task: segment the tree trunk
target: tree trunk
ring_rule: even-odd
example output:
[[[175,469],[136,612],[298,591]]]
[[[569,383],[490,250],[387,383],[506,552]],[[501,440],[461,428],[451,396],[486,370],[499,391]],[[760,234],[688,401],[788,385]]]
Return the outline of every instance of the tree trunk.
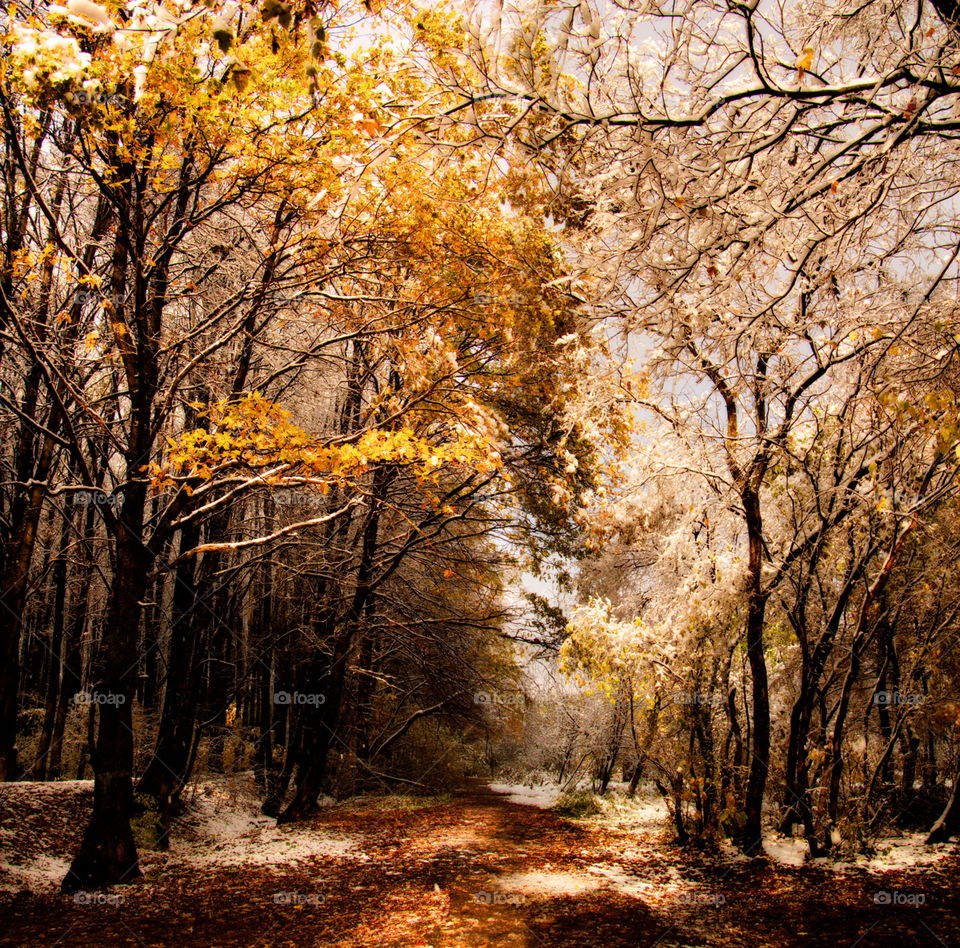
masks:
[[[932,828],[924,843],[928,844],[946,842],[954,836],[960,835],[960,767],[954,772],[952,792],[945,809]]]
[[[278,818],[278,825],[295,821],[313,813],[326,775],[329,750],[339,730],[342,702],[347,666],[347,657],[354,632],[352,624],[340,631],[335,640],[333,652],[328,666],[321,662],[314,663],[306,679],[306,694],[322,695],[322,703],[306,705],[302,716],[304,723],[304,745],[294,798]]]
[[[49,474],[53,451],[53,440],[47,437],[35,466],[19,475],[23,481],[34,481],[22,504],[15,505],[12,517],[13,548],[4,557],[6,567],[0,590],[0,782],[15,779],[19,771],[16,743],[20,670],[20,640],[22,616],[26,604],[30,567],[37,536],[37,531],[46,490],[46,479]],[[21,445],[20,450],[27,450]]]
[[[372,592],[373,561],[378,541],[380,509],[378,498],[388,479],[386,472],[379,467],[374,474],[371,508],[363,532],[362,548],[357,571],[356,587],[351,605],[335,634],[329,666],[325,668],[316,661],[312,663],[309,678],[314,693],[324,695],[320,705],[308,705],[304,716],[305,730],[304,754],[294,798],[277,820],[282,824],[302,818],[313,812],[326,774],[329,750],[334,740],[339,740],[339,729],[350,648]],[[326,677],[326,687],[322,687],[322,677]]]
[[[167,848],[168,830],[175,794],[187,778],[197,714],[197,656],[196,611],[198,596],[196,581],[197,564],[196,557],[190,556],[181,560],[176,566],[172,607],[173,614],[161,716],[154,752],[137,786],[137,794],[151,799],[148,808],[156,810],[159,816],[158,847]],[[196,524],[190,524],[182,531],[179,547],[181,555],[198,544],[201,532]]]
[[[66,556],[71,522],[69,517],[63,517],[59,547],[51,572],[54,599],[49,652],[50,658],[45,685],[44,717],[33,770],[40,780],[47,780],[49,753],[52,742],[63,667],[63,658],[67,572]]]
[[[739,842],[741,850],[747,855],[762,856],[762,812],[769,762],[770,732],[770,715],[767,670],[764,653],[764,627],[767,596],[762,587],[762,521],[758,494],[752,487],[743,491],[743,498],[749,541],[747,592],[748,599],[746,629],[747,656],[751,672],[752,690],[752,751],[745,800],[745,822]]]
[[[96,744],[92,751],[94,771],[94,809],[79,850],[62,884],[64,892],[130,882],[141,874],[130,821],[132,813],[134,744],[132,726],[132,699],[135,692],[141,603],[146,589],[150,556],[141,541],[146,489],[144,481],[133,481],[128,487],[123,508],[123,531],[117,538],[116,568],[108,602],[106,623],[98,657],[96,683],[92,696],[96,702],[99,720]]]

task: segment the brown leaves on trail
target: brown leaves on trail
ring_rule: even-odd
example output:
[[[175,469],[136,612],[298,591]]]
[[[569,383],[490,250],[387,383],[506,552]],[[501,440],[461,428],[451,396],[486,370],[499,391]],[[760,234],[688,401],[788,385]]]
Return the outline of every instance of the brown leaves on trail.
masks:
[[[938,870],[840,873],[821,868],[790,869],[683,850],[671,843],[667,829],[633,833],[578,823],[477,790],[451,799],[367,798],[329,807],[295,829],[299,834],[347,835],[363,840],[357,852],[340,858],[318,856],[299,863],[197,869],[182,865],[160,866],[146,853],[144,880],[84,902],[53,894],[0,893],[0,945],[63,946],[176,946],[180,948],[306,948],[600,948],[678,948],[682,946],[804,946],[838,948],[860,939],[861,948],[956,945],[960,922],[956,856],[947,857]],[[33,854],[58,852],[68,841],[56,818],[58,794],[36,797],[27,826]],[[923,893],[926,903],[917,907],[877,897],[877,893]],[[7,807],[0,843],[11,829]],[[20,806],[16,818],[29,816]]]

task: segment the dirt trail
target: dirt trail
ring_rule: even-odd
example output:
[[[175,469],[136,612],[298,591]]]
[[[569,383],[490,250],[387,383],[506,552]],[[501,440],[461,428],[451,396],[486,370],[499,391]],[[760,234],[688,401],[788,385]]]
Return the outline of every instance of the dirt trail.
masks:
[[[161,946],[219,948],[238,946],[321,946],[325,948],[570,948],[679,948],[683,946],[807,946],[873,948],[960,945],[960,859],[951,855],[935,870],[889,873],[851,872],[840,875],[817,869],[798,870],[696,856],[676,848],[659,831],[623,832],[583,827],[533,807],[512,803],[478,787],[457,795],[451,802],[412,809],[332,807],[291,833],[332,833],[357,840],[352,853],[308,858],[293,864],[204,867],[146,862],[147,878],[88,905],[57,894],[0,894],[0,945],[59,946]],[[886,905],[877,892],[895,893]]]

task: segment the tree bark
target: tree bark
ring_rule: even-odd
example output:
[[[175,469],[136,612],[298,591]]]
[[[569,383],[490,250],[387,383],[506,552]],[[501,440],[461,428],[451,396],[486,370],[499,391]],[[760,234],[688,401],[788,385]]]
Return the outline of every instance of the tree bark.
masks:
[[[746,644],[752,684],[752,737],[750,766],[745,797],[745,823],[738,843],[745,855],[762,856],[762,811],[769,764],[770,732],[770,716],[767,669],[764,653],[764,628],[767,596],[762,586],[763,527],[758,493],[751,485],[742,492],[748,535],[748,550]]]
[[[96,744],[92,754],[94,770],[94,809],[79,850],[62,884],[64,892],[130,882],[141,875],[130,821],[132,816],[134,747],[131,706],[136,684],[138,637],[142,599],[147,586],[147,575],[150,559],[140,540],[146,485],[141,481],[132,484],[126,494],[123,516],[128,532],[120,536],[117,546],[116,570],[109,597],[105,630],[98,658],[99,673],[93,695],[97,701],[98,727]]]
[[[954,772],[952,792],[944,810],[934,825],[925,841],[926,844],[932,844],[946,842],[954,836],[960,835],[960,767]]]
[[[151,799],[153,808],[158,812],[160,828],[158,843],[160,848],[167,848],[169,825],[175,794],[187,778],[196,724],[198,675],[196,620],[198,593],[196,583],[197,557],[189,556],[181,559],[176,566],[172,607],[173,614],[161,716],[154,753],[137,785],[137,793]],[[193,522],[183,530],[180,539],[180,555],[198,545],[201,529]]]
[[[49,753],[52,743],[60,685],[63,672],[63,660],[67,575],[67,549],[71,524],[69,517],[63,517],[58,550],[51,572],[54,599],[49,651],[49,662],[45,685],[44,706],[44,717],[33,770],[39,780],[47,779]]]
[[[380,511],[379,496],[388,479],[386,472],[379,467],[374,475],[372,506],[363,529],[363,536],[355,590],[351,605],[336,631],[328,666],[314,660],[308,677],[309,687],[324,697],[321,705],[308,705],[304,716],[305,728],[304,753],[294,798],[278,818],[280,825],[303,818],[313,812],[326,775],[329,750],[339,731],[349,652],[360,621],[372,592],[373,562],[378,540]]]

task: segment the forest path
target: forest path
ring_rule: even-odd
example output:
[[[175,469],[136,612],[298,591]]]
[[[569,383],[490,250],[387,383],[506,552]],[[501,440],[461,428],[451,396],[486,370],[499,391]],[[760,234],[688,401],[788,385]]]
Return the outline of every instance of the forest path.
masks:
[[[327,948],[673,948],[684,946],[822,946],[826,948],[871,948],[960,945],[960,858],[951,854],[936,870],[834,873],[818,868],[797,869],[698,855],[672,845],[664,826],[644,825],[625,830],[575,823],[474,786],[443,803],[389,809],[389,800],[326,808],[308,822],[288,829],[292,861],[229,865],[143,859],[146,877],[134,885],[117,888],[108,900],[84,902],[51,893],[0,894],[0,945],[59,946],[163,946],[215,948],[305,946]],[[328,838],[352,840],[350,848],[321,855],[307,844]],[[898,899],[878,905],[877,892],[923,894],[923,901]]]

